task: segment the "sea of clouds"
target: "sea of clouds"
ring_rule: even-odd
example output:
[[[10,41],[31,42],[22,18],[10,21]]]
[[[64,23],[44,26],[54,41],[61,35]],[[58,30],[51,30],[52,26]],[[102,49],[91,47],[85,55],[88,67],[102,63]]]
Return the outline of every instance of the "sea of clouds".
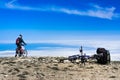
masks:
[[[103,47],[110,51],[111,55],[111,60],[114,61],[120,61],[120,50],[119,52],[120,44],[119,46],[120,42],[120,41],[100,41],[96,40],[98,41],[90,40],[73,40],[75,41],[71,40],[67,40],[61,41],[63,40],[58,41],[60,40],[52,41],[53,40],[49,41],[42,41],[38,43],[50,43],[59,44],[73,46],[79,46],[79,48],[75,47],[77,48],[68,47],[70,48],[64,47],[56,47],[58,48],[52,47],[53,48],[49,47],[43,47],[45,48],[41,50],[41,49],[39,50],[40,47],[39,46],[37,50],[28,50],[28,56],[38,56],[36,57],[43,56],[63,56],[68,57],[68,56],[80,54],[79,50],[81,45],[83,46],[83,52],[90,56],[96,54],[96,49],[99,47]],[[11,57],[15,55],[15,51],[11,51],[7,50],[8,51],[0,51],[0,56],[3,57],[11,56]]]

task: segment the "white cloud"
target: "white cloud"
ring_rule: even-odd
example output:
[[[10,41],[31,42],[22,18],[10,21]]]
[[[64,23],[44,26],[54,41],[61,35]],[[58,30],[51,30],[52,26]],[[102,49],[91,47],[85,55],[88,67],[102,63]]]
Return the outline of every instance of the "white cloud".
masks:
[[[73,46],[79,46],[77,47],[83,46],[83,50],[85,46],[86,47],[87,47],[91,49],[91,50],[86,51],[88,52],[84,51],[88,54],[89,53],[93,53],[93,55],[98,47],[102,47],[108,49],[112,54],[116,54],[120,53],[120,49],[119,51],[120,47],[120,44],[119,46],[120,42],[119,40],[45,40],[47,41],[43,40],[45,41],[41,41],[29,42],[32,43],[50,43],[59,44]]]
[[[14,8],[14,7],[13,3],[17,1],[18,0],[12,0],[4,5],[9,8]]]
[[[35,41],[36,44],[37,43],[53,43],[67,45],[75,46],[79,46],[83,45],[83,46],[96,48],[100,47],[104,47],[110,49],[119,49],[120,47],[119,43],[120,45],[120,41],[118,40],[45,40],[43,41]],[[34,42],[32,42],[30,43],[34,43]],[[28,42],[29,42],[29,41],[28,40]]]
[[[47,50],[29,50],[28,52],[28,56],[33,56],[37,57],[42,56],[53,56],[51,57],[56,56],[63,56],[68,57],[68,56],[80,54],[78,49],[68,48],[59,48],[61,49]],[[1,57],[14,57],[15,53],[15,51],[0,51]],[[114,61],[120,61],[120,55],[118,52],[117,54],[111,53],[111,60]],[[94,52],[96,51],[90,50],[84,51],[84,52],[88,54],[86,55],[90,55],[90,56],[96,53]]]
[[[7,3],[6,2],[6,7],[12,9],[28,10],[43,11],[47,11],[62,12],[68,14],[72,14],[82,16],[87,16],[100,18],[107,19],[111,20],[111,19],[115,17],[119,17],[119,14],[115,13],[115,9],[117,8],[113,7],[107,8],[108,7],[103,7],[96,5],[92,5],[92,9],[89,9],[85,11],[74,9],[61,8],[56,6],[52,7],[54,6],[49,7],[51,6],[47,7],[46,6],[41,8],[39,7],[35,8],[37,7],[22,6],[17,3],[17,0],[13,0],[11,1]]]
[[[12,9],[27,10],[35,10],[33,8],[26,6],[22,6],[18,4],[17,3],[18,0],[12,0],[4,5],[7,6],[5,7]]]
[[[114,12],[116,8],[115,7],[107,8],[103,8],[99,6],[97,6],[93,7],[97,10],[88,10],[88,12],[87,12],[89,16],[97,17],[101,18],[112,19],[114,17],[115,17],[116,14]]]
[[[104,8],[97,5],[93,6],[93,9],[90,9],[86,11],[75,10],[65,9],[67,8],[56,9],[56,11],[60,11],[68,14],[73,14],[83,16],[88,16],[101,18],[108,19],[112,19],[112,18],[117,16],[116,12],[115,14],[114,12],[116,8],[114,7],[108,8]]]

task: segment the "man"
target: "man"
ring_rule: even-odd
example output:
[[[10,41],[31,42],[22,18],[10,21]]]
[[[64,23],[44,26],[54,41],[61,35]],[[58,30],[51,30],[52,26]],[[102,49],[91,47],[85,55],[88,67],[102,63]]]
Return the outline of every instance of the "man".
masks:
[[[21,33],[18,38],[16,40],[16,46],[17,46],[15,58],[17,56],[18,52],[19,50],[21,55],[22,53],[22,45],[26,45],[26,44],[23,39]]]
[[[81,54],[81,59],[80,57],[81,61],[81,66],[83,63],[85,67],[85,61],[86,57],[85,59],[86,55],[87,54],[83,54],[83,50],[82,45],[80,49],[81,50],[79,50]]]

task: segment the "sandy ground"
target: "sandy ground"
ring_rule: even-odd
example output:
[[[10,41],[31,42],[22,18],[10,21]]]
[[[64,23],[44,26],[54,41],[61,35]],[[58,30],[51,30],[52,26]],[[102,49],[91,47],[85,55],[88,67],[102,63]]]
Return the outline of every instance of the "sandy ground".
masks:
[[[58,61],[60,57],[38,57],[20,58],[16,58],[10,57],[8,58],[0,58],[0,80],[120,80],[120,62],[112,62],[109,64],[105,65],[101,65],[94,62],[93,61],[87,62],[85,66],[78,63],[72,63],[68,61],[66,61],[63,63],[59,63],[59,61]]]

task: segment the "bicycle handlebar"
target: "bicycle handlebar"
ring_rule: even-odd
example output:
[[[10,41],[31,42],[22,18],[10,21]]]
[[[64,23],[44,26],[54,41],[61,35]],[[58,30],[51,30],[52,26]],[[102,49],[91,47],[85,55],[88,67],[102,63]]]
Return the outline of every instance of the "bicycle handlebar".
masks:
[[[26,46],[28,44],[21,44],[21,46]]]

